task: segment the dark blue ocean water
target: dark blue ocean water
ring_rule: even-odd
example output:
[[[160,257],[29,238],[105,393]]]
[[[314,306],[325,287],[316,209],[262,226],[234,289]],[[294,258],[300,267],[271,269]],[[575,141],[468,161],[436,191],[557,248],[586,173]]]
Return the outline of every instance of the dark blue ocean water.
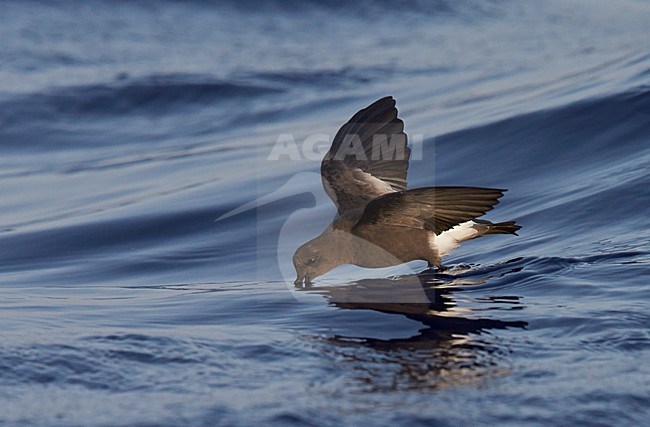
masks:
[[[224,2],[217,6],[200,2],[2,2],[0,12],[0,425],[64,425],[439,424],[499,423],[640,425],[650,418],[650,227],[648,204],[650,197],[650,3],[639,1],[530,1],[342,2]],[[301,150],[304,139],[318,133],[332,135],[353,113],[384,95],[394,95],[408,134],[422,154],[410,164],[410,185],[476,185],[510,189],[489,219],[519,221],[521,237],[495,236],[466,243],[446,261],[454,268],[443,274],[412,275],[425,267],[418,262],[393,270],[338,269],[305,289],[294,289],[290,256],[298,245],[319,233],[334,211],[321,188],[317,160],[268,159],[279,137],[289,135]]]

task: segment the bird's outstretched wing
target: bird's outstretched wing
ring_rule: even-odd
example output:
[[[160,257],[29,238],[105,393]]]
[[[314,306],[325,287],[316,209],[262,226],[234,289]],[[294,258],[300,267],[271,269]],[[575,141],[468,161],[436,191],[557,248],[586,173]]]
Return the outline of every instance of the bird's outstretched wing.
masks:
[[[363,236],[374,231],[381,232],[382,227],[388,226],[397,227],[403,227],[427,230],[439,234],[463,222],[477,218],[493,208],[506,190],[471,187],[427,187],[390,193],[379,197],[369,202],[353,229],[353,233]]]
[[[407,135],[403,132],[404,124],[397,116],[398,112],[395,106],[395,100],[390,96],[378,100],[366,108],[359,111],[337,132],[330,149],[323,159],[321,166],[321,174],[325,191],[335,204],[341,216],[357,219],[368,202],[383,194],[405,190],[410,151],[407,145]]]

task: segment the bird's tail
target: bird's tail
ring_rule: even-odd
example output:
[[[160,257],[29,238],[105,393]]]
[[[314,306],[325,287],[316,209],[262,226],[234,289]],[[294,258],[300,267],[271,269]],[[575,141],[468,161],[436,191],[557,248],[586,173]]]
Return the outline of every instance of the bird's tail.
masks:
[[[475,222],[474,228],[479,231],[479,236],[497,234],[509,234],[518,235],[517,232],[522,226],[517,225],[515,221],[509,221],[497,223],[493,223],[485,220],[476,220],[476,219],[472,221]]]

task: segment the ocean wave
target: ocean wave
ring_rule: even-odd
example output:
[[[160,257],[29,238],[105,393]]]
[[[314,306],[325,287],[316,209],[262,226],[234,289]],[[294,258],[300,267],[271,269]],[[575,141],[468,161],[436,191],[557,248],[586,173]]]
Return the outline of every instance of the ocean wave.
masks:
[[[627,91],[581,101],[549,109],[514,116],[492,123],[443,135],[435,139],[436,153],[435,161],[445,162],[436,171],[439,178],[456,175],[459,171],[454,168],[445,167],[445,164],[463,163],[464,169],[483,170],[486,164],[494,165],[485,179],[484,185],[504,185],[509,182],[514,182],[536,188],[545,193],[553,193],[552,188],[537,185],[532,186],[530,181],[553,180],[553,185],[570,175],[570,182],[576,182],[581,174],[592,176],[599,171],[605,171],[615,162],[624,162],[632,156],[641,156],[648,153],[647,144],[650,133],[648,126],[650,106],[650,90],[641,85]]]
[[[314,0],[301,1],[283,0],[266,1],[262,0],[256,0],[244,2],[233,0],[218,3],[220,7],[226,5],[237,10],[252,13],[271,12],[294,13],[302,13],[315,10],[346,14],[353,12],[366,15],[370,14],[375,15],[390,12],[398,11],[417,12],[431,14],[449,13],[459,8],[457,2],[446,0],[425,1],[427,0],[409,1],[379,0],[363,0],[355,2],[350,2],[343,0],[337,0],[325,2]],[[199,5],[214,6],[213,2],[197,0],[192,3]]]
[[[395,69],[383,67],[345,67],[337,69],[338,68],[312,70],[302,69],[278,71],[273,71],[245,73],[244,76],[254,81],[258,80],[267,83],[292,87],[298,85],[309,87],[314,86],[341,87],[362,84],[396,73]]]
[[[203,105],[278,93],[284,91],[276,87],[214,79],[208,76],[175,74],[171,75],[156,75],[134,79],[119,75],[115,82],[89,85],[56,88],[44,93],[32,93],[15,97],[0,104],[0,117],[4,126],[27,118],[36,119],[54,119],[61,115],[78,117],[91,116],[134,114],[161,115],[188,105]]]

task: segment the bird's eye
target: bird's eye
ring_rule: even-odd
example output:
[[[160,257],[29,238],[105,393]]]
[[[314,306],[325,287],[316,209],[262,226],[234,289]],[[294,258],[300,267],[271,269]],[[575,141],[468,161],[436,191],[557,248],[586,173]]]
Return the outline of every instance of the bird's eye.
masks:
[[[308,262],[310,264],[314,264],[316,262],[316,258],[314,257],[313,257],[309,259]]]

